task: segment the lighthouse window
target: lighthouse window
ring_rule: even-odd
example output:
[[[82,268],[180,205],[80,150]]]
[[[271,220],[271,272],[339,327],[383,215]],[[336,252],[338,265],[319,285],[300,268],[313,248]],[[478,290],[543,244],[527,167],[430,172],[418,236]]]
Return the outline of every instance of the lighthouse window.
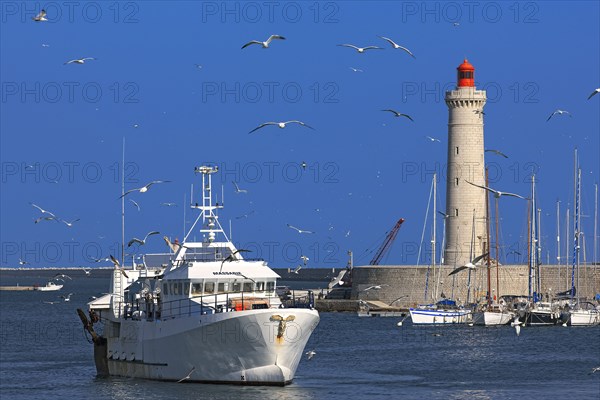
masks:
[[[458,186],[459,184],[459,178],[455,178],[455,185]]]
[[[458,209],[455,209],[455,215],[457,218],[459,213]]]
[[[457,147],[459,146],[455,147],[455,154],[458,155],[459,153],[459,147]]]

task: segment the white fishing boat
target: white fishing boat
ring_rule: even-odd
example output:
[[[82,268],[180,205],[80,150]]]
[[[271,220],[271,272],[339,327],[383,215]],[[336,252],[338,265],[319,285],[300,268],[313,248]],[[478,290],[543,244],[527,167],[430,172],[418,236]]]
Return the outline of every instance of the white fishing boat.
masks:
[[[173,251],[166,262],[158,263],[158,267],[148,265],[152,255],[145,255],[143,268],[117,269],[112,274],[111,293],[89,303],[89,319],[82,310],[77,310],[94,343],[97,374],[171,381],[242,384],[249,385],[285,385],[292,381],[309,337],[319,321],[319,313],[312,308],[314,298],[310,292],[304,299],[281,300],[276,292],[278,275],[262,260],[245,259],[242,254],[247,250],[236,249],[221,227],[217,213],[224,205],[213,202],[211,190],[211,175],[218,171],[216,167],[201,166],[194,171],[202,174],[202,205],[191,206],[201,211],[182,244],[167,242]],[[186,241],[192,232],[203,234],[204,239],[200,242]],[[95,332],[95,324],[103,324],[102,335]],[[200,220],[203,224],[199,230],[193,230]]]
[[[62,289],[63,285],[59,284],[57,284],[52,281],[48,281],[45,286],[41,286],[37,285],[33,287],[33,290],[40,291],[57,291],[61,289]]]
[[[486,305],[483,309],[472,312],[472,321],[474,325],[494,326],[497,325],[505,325],[509,323],[514,319],[514,315],[508,308],[505,304],[501,303],[491,303],[493,304]]]

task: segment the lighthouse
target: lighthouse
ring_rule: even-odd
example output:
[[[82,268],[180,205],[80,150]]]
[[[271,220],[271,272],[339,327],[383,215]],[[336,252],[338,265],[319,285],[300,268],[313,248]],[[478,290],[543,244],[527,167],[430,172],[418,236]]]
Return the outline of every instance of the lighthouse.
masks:
[[[484,252],[488,248],[485,225],[485,190],[470,184],[485,186],[484,141],[484,106],[486,102],[486,91],[476,89],[474,81],[475,68],[466,59],[457,69],[457,89],[446,92],[445,101],[449,111],[448,130],[446,210],[444,265],[463,265]]]

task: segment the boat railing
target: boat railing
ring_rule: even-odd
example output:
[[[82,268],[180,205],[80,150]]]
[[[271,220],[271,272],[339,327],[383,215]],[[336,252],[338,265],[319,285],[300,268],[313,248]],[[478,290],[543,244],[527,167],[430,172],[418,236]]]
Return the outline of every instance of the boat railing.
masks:
[[[288,292],[282,296],[280,294],[280,298],[283,308],[314,308],[314,294],[312,290],[302,291],[288,290]]]

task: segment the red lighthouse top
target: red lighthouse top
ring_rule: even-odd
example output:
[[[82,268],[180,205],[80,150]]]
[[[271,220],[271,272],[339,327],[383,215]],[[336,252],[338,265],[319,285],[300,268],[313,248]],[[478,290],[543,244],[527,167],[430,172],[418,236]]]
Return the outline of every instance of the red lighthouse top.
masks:
[[[475,87],[474,80],[474,69],[473,65],[469,63],[466,58],[461,65],[457,68],[458,73],[457,84],[458,87]]]

